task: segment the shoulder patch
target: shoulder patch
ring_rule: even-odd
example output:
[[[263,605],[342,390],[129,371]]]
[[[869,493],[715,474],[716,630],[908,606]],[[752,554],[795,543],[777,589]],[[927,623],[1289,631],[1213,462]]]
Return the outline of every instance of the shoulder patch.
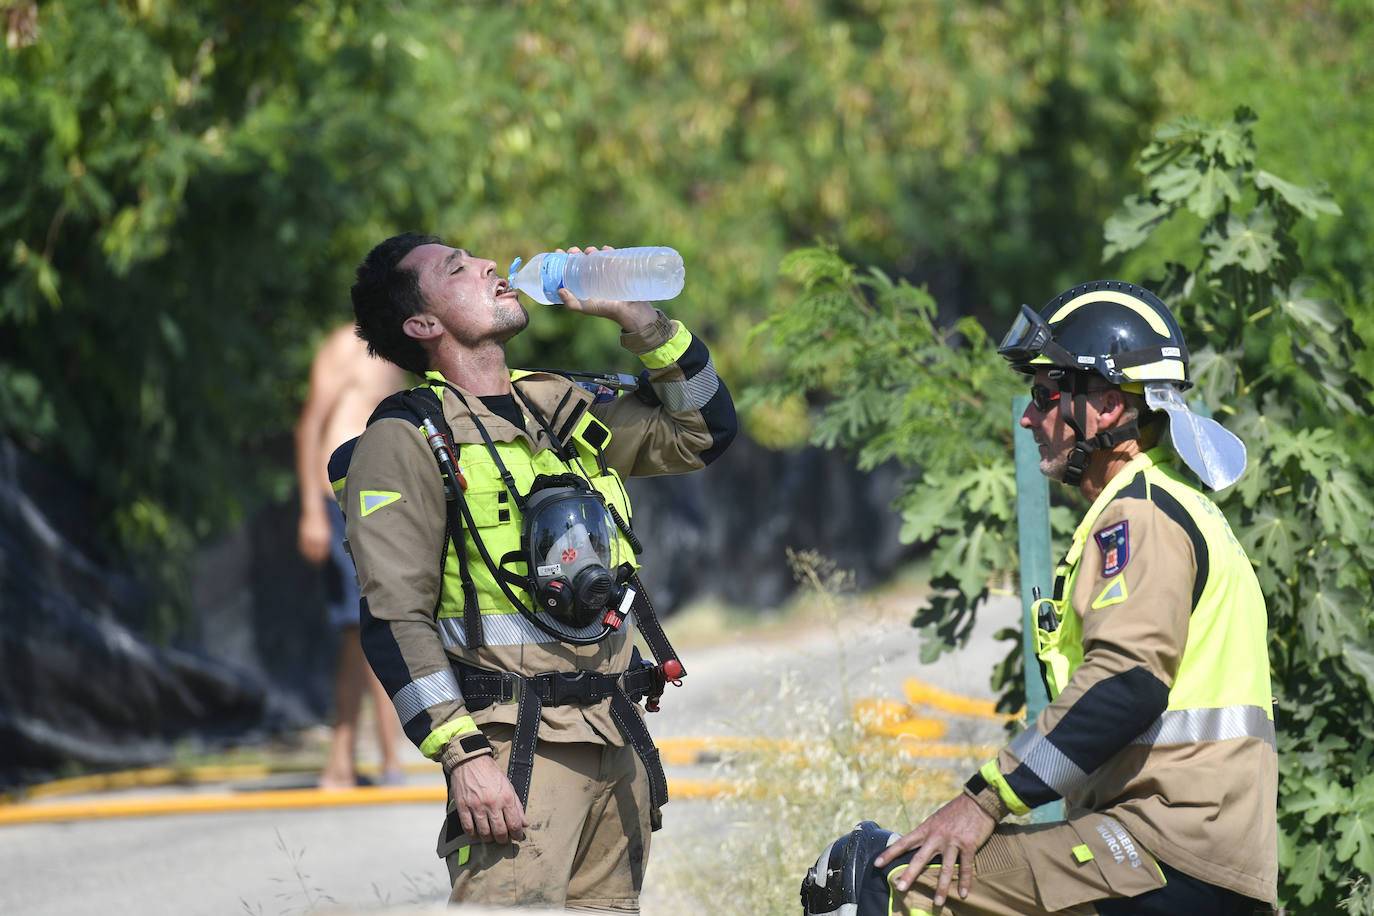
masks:
[[[1102,553],[1102,576],[1113,576],[1120,572],[1130,559],[1129,522],[1124,520],[1093,533],[1094,537]]]
[[[383,491],[365,490],[360,492],[360,506],[361,516],[364,517],[403,498],[401,493],[389,491]]]

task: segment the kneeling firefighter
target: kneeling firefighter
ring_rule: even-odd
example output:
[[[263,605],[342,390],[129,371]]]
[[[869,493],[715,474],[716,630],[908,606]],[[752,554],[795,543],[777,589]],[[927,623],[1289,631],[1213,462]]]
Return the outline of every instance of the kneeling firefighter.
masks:
[[[700,470],[723,452],[737,430],[733,405],[702,341],[646,302],[582,302],[561,290],[568,311],[619,322],[622,342],[646,367],[639,377],[506,368],[503,343],[529,321],[527,313],[492,262],[411,233],[378,244],[359,268],[352,295],[360,332],[375,353],[424,376],[424,385],[384,400],[361,437],[336,452],[330,468],[348,519],[347,534],[362,593],[362,641],[368,660],[389,693],[407,736],[444,768],[449,787],[448,813],[437,845],[453,880],[452,901],[636,910],[650,841],[667,798],[666,780],[638,701],[652,712],[666,683],[679,682],[686,672],[659,625],[637,570],[641,550],[622,478]],[[632,636],[638,628],[654,660],[641,659]]]
[[[1277,887],[1277,758],[1269,675],[1265,603],[1253,567],[1222,513],[1197,484],[1220,490],[1236,481],[1246,469],[1245,445],[1220,425],[1191,411],[1181,395],[1190,385],[1187,348],[1173,316],[1158,296],[1128,282],[1098,281],[1069,288],[1037,312],[1025,305],[998,352],[1031,382],[1031,401],[1020,421],[1040,447],[1040,472],[1079,490],[1090,505],[1057,572],[1051,595],[1037,601],[1037,648],[1051,701],[1031,725],[968,779],[962,792],[904,836],[866,822],[825,850],[802,884],[805,914],[1097,914],[1103,916],[1191,913],[1248,916],[1275,903]],[[1040,824],[1001,823],[1003,818],[1063,798],[1066,820]]]

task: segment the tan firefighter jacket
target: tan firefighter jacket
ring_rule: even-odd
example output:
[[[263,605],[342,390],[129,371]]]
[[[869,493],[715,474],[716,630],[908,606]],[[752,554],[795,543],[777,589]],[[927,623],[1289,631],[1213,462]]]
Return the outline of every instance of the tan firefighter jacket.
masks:
[[[445,497],[436,459],[414,417],[377,417],[353,445],[345,480],[333,474],[347,518],[347,537],[363,598],[363,640],[368,660],[391,696],[406,734],[427,755],[450,767],[482,751],[460,741],[491,721],[515,725],[517,704],[498,702],[476,711],[466,706],[451,664],[454,659],[485,669],[527,675],[585,670],[608,674],[624,672],[631,659],[632,622],[593,646],[561,644],[518,613],[499,590],[470,537],[466,565],[479,594],[485,645],[474,649],[465,645],[460,564],[448,535]],[[660,313],[648,327],[620,339],[646,365],[649,384],[640,391],[606,399],[558,374],[513,372],[513,385],[546,422],[541,425],[518,398],[526,423],[522,430],[490,412],[475,395],[450,391],[433,372],[428,385],[440,394],[466,487],[464,495],[484,543],[496,560],[519,540],[522,519],[472,418],[477,415],[523,495],[537,473],[575,472],[587,477],[628,522],[632,512],[620,478],[680,473],[699,469],[723,451],[736,430],[730,394],[715,374],[706,346],[678,323]],[[538,735],[541,740],[622,745],[623,739],[610,715],[608,698],[594,705],[543,706]],[[570,465],[555,454],[544,426],[577,444],[577,456]],[[645,562],[671,562],[646,545]],[[531,608],[529,593],[518,589],[515,593]]]
[[[1053,699],[1036,721],[970,780],[965,790],[996,819],[1063,797],[1070,807],[1111,814],[1158,859],[1199,879],[1272,904],[1277,896],[1277,764],[1266,638],[1266,610],[1251,563],[1218,508],[1173,469],[1168,448],[1158,448],[1137,456],[1111,480],[1088,511],[1057,574],[1054,597],[1042,604],[1039,650]]]

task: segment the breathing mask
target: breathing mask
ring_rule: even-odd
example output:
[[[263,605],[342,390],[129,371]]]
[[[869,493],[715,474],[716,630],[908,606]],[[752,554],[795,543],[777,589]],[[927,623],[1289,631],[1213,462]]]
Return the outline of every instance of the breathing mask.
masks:
[[[802,884],[800,894],[804,916],[885,916],[892,911],[892,890],[888,878],[895,871],[908,865],[914,855],[910,852],[903,854],[880,869],[873,864],[877,855],[900,838],[900,834],[882,828],[874,822],[865,820],[847,834],[835,840],[822,851],[814,866],[809,869]]]
[[[528,560],[536,606],[560,622],[581,628],[596,622],[609,606],[616,606],[624,589],[617,554],[616,525],[601,494],[575,474],[537,476],[526,498],[522,547]]]

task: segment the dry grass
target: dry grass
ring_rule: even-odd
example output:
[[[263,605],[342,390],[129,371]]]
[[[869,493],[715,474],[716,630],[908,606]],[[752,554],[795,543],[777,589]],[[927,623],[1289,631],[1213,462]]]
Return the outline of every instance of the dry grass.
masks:
[[[678,849],[657,879],[667,883],[677,912],[794,916],[799,911],[798,892],[804,875],[826,845],[864,819],[892,829],[908,830],[958,791],[961,776],[975,761],[958,754],[934,764],[918,762],[900,728],[899,711],[846,695],[843,689],[822,701],[805,688],[808,675],[794,669],[776,687],[761,687],[754,696],[739,698],[740,717],[759,717],[759,723],[739,722],[746,734],[767,734],[768,718],[782,708],[796,725],[790,739],[726,747],[714,769],[717,780],[733,788],[711,805],[712,828],[689,847]],[[841,620],[887,612],[875,600],[852,595],[852,579],[816,554],[789,552],[789,559],[805,594],[798,599],[808,625],[822,620],[834,627],[837,643],[845,644]],[[848,680],[838,671],[834,682],[842,686]]]
[[[876,737],[861,721],[833,714],[833,706],[808,700],[799,686],[800,673],[787,677],[768,701],[794,709],[805,730],[806,741],[778,742],[763,751],[745,749],[725,752],[716,767],[719,783],[732,789],[713,804],[712,818],[720,827],[696,854],[676,857],[667,880],[693,904],[684,911],[720,914],[797,914],[799,885],[807,869],[829,842],[852,828],[858,821],[873,820],[890,829],[908,829],[958,791],[959,781],[950,767],[914,764],[897,738]]]

